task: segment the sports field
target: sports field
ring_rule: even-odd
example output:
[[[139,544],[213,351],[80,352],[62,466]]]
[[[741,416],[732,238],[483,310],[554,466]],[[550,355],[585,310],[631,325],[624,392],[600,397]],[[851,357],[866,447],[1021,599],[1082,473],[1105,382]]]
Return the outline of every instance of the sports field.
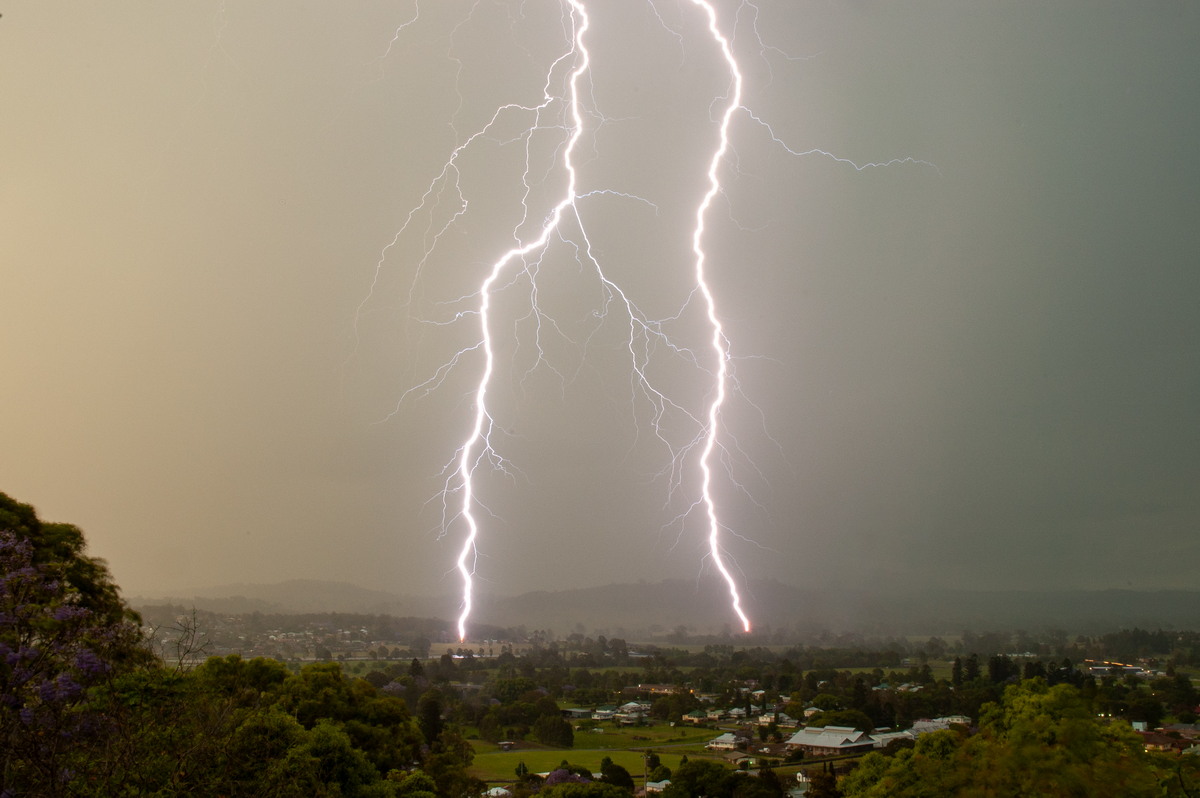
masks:
[[[501,781],[514,779],[517,766],[523,761],[529,772],[540,773],[556,769],[563,760],[599,772],[600,761],[606,756],[627,769],[639,782],[644,772],[643,750],[653,750],[667,767],[675,769],[684,755],[693,758],[712,755],[704,750],[704,744],[722,732],[709,729],[660,725],[617,729],[606,726],[593,727],[586,724],[582,727],[589,730],[576,732],[572,749],[551,748],[530,743],[519,743],[525,747],[503,752],[497,745],[477,740],[471,742],[476,751],[471,774],[486,781]]]

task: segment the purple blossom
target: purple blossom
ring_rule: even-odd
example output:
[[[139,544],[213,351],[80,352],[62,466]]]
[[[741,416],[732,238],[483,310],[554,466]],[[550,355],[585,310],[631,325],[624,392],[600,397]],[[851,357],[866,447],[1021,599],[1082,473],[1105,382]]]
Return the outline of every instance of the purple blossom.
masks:
[[[588,781],[577,774],[561,768],[550,772],[545,781],[545,786],[551,786],[563,783],[585,783]]]
[[[50,766],[76,740],[104,733],[106,719],[90,709],[85,701],[89,687],[99,683],[114,671],[104,654],[109,647],[133,638],[135,630],[125,623],[108,623],[77,602],[79,597],[60,576],[57,565],[35,565],[31,541],[0,530],[0,739],[21,741],[20,757]],[[12,790],[0,792],[0,798],[12,796]],[[28,734],[30,729],[40,730],[41,734]]]
[[[68,700],[72,700],[82,695],[83,691],[82,685],[69,675],[63,672],[57,676],[55,681],[59,697]]]
[[[75,659],[75,668],[87,677],[91,678],[95,678],[103,675],[110,670],[109,664],[103,661],[96,653],[89,649],[83,649],[76,654]]]
[[[86,618],[90,613],[84,608],[72,605],[62,605],[54,609],[53,616],[56,621],[65,621]]]

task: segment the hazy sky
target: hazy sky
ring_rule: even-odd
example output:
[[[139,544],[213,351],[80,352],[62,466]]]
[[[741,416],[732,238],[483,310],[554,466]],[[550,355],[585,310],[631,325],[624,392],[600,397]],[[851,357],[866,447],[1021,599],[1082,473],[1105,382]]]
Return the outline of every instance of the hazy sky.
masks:
[[[457,588],[448,573],[461,538],[460,524],[441,540],[438,476],[466,434],[479,351],[468,352],[434,392],[405,393],[478,338],[477,317],[456,315],[515,233],[526,239],[563,185],[561,104],[527,137],[530,115],[510,111],[457,158],[456,182],[435,180],[454,148],[480,129],[500,105],[540,102],[549,65],[567,50],[564,6],[558,0],[413,3],[18,1],[4,3],[0,20],[0,490],[83,528],[128,594],[305,576],[352,581],[402,593]],[[858,586],[1193,588],[1200,553],[1200,7],[1195,2],[716,2],[746,74],[745,104],[709,219],[709,266],[741,391],[729,403],[723,468],[716,481],[728,548],[748,577]],[[509,272],[495,301],[498,364],[493,392],[498,447],[511,473],[480,475],[484,516],[478,570],[490,590],[526,590],[690,576],[704,568],[702,518],[672,520],[695,499],[695,451],[673,492],[669,453],[651,430],[651,408],[630,380],[627,323],[579,252],[574,223],[525,274]],[[676,317],[666,329],[706,359],[700,304],[689,299],[691,226],[729,77],[695,7],[685,0],[594,1],[578,206],[598,262],[650,319]],[[712,387],[698,365],[658,344],[652,353],[651,377],[680,407],[665,419],[664,437],[677,446],[694,434]],[[817,148],[860,164],[909,157],[934,163],[859,169],[826,156],[789,154]],[[531,273],[543,315],[530,315]]]

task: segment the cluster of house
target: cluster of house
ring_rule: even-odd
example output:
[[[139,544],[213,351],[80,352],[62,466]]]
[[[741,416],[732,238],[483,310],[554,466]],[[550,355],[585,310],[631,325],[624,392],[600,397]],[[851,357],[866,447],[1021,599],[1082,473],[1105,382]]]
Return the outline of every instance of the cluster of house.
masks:
[[[915,721],[911,729],[898,731],[882,730],[869,733],[847,726],[806,727],[798,730],[783,745],[783,752],[803,751],[808,756],[831,756],[841,754],[860,754],[883,748],[894,740],[915,739],[922,734],[949,728],[953,725],[970,726],[971,718],[959,714],[939,718]],[[1179,753],[1200,754],[1200,724],[1173,724],[1147,731],[1144,724],[1135,723],[1135,729],[1142,737],[1147,751],[1169,751]],[[752,741],[748,736],[731,732],[720,735],[705,745],[709,750],[730,752],[749,751]],[[775,754],[779,752],[765,748],[756,753]],[[737,758],[753,759],[753,753],[747,753]]]
[[[804,727],[790,737],[782,747],[786,751],[803,750],[807,756],[831,756],[841,754],[862,754],[886,747],[893,740],[914,739],[922,734],[947,729],[954,725],[971,725],[971,718],[958,715],[916,721],[910,729],[899,731],[882,730],[869,733],[847,726]],[[1185,753],[1200,753],[1200,724],[1173,724],[1154,731],[1142,732],[1147,750],[1175,751]],[[755,758],[753,754],[744,752],[751,744],[750,737],[732,732],[717,736],[706,745],[709,750],[731,752],[730,761],[736,763],[745,758],[753,766]],[[645,795],[661,794],[671,782],[665,780],[645,783]],[[508,798],[512,793],[504,788],[496,787],[483,794],[488,798]],[[787,794],[802,795],[807,785],[802,783]],[[796,775],[800,782],[808,781],[802,772]],[[766,748],[758,753],[767,753]],[[612,707],[617,710],[625,707]]]
[[[1084,665],[1090,674],[1097,677],[1112,676],[1133,676],[1143,679],[1150,679],[1159,678],[1167,675],[1165,671],[1147,668],[1141,665],[1135,665],[1106,661],[1085,660]]]
[[[1164,726],[1154,730],[1139,729],[1135,724],[1135,729],[1142,737],[1146,751],[1162,751],[1200,755],[1200,724],[1184,724],[1178,723]]]
[[[892,741],[902,739],[912,740],[922,734],[949,728],[953,725],[970,725],[971,719],[965,716],[954,715],[914,722],[912,728],[900,731],[881,730],[869,733],[847,726],[805,727],[793,734],[783,745],[785,752],[803,751],[808,756],[828,756],[842,754],[859,754],[886,747]],[[728,751],[745,750],[752,741],[746,736],[731,732],[720,735],[706,744],[706,748],[715,751]]]
[[[563,709],[563,714],[568,720],[576,720],[614,721],[622,725],[638,725],[645,722],[649,716],[651,708],[651,704],[641,701],[631,701],[621,705],[603,705],[594,709],[578,708]]]
[[[745,721],[748,717],[757,716],[761,725],[768,725],[773,722],[781,726],[795,726],[799,723],[784,713],[760,715],[763,707],[751,704],[749,708],[737,707],[726,709],[711,708],[692,711],[683,716],[682,720],[687,723],[701,725],[712,722],[733,721]]]

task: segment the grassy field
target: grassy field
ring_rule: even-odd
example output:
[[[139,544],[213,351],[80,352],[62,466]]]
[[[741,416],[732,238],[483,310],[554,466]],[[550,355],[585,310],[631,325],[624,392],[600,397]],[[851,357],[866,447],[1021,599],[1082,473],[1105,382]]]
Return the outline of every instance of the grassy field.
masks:
[[[471,774],[485,781],[514,781],[517,764],[523,761],[530,772],[539,773],[555,770],[564,759],[574,765],[588,767],[594,772],[599,772],[601,760],[606,756],[626,769],[640,782],[643,772],[643,757],[640,752],[632,751],[541,749],[529,749],[506,752],[496,751],[478,753],[470,770]],[[661,762],[671,769],[678,767],[682,754],[658,752]]]
[[[600,732],[588,731],[576,732],[574,749],[564,749],[536,746],[503,752],[494,744],[476,740],[472,742],[476,753],[470,773],[486,781],[501,781],[514,779],[517,764],[523,761],[531,772],[545,772],[554,769],[565,759],[574,765],[587,766],[598,773],[601,759],[608,756],[639,779],[643,771],[642,751],[634,749],[653,749],[667,767],[676,768],[683,754],[693,758],[705,753],[703,745],[721,733],[708,729],[698,729],[661,724],[647,727],[633,727],[618,729],[603,726]]]
[[[591,727],[601,731],[577,731],[574,738],[576,749],[601,749],[614,750],[666,746],[677,746],[700,747],[721,733],[710,729],[697,729],[693,727],[659,724],[652,726],[615,728],[599,725]],[[585,723],[584,728],[589,728]]]

